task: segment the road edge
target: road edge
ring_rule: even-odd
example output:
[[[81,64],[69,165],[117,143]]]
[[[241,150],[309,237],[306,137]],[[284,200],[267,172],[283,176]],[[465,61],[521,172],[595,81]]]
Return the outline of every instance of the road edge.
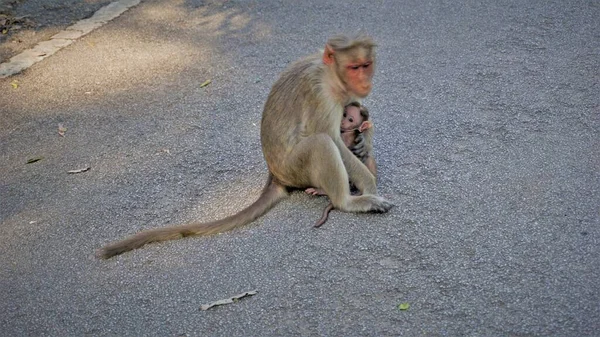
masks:
[[[61,49],[71,44],[79,38],[87,34],[109,22],[122,14],[129,9],[139,4],[142,0],[119,0],[110,3],[96,11],[90,18],[83,19],[68,27],[64,30],[52,36],[49,40],[41,42],[32,48],[25,51],[11,58],[6,62],[0,64],[0,78],[5,78],[16,74],[28,68],[32,65],[52,55]]]

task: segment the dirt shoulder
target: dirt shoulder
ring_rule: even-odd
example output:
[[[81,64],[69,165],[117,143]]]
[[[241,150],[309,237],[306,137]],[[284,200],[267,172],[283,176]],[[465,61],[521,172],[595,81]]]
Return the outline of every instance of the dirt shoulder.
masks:
[[[77,21],[91,16],[95,11],[112,2],[111,0],[0,0],[0,63],[4,62],[23,51],[33,47],[38,43],[46,40]]]

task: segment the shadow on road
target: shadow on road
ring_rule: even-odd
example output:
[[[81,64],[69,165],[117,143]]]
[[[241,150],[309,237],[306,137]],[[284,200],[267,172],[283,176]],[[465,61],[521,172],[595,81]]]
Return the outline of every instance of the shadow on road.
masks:
[[[223,87],[239,79],[228,76],[228,69],[235,66],[236,58],[245,57],[251,61],[260,55],[235,55],[235,49],[215,43],[215,39],[225,36],[234,43],[255,43],[269,37],[269,28],[239,8],[229,9],[226,1],[214,1],[206,5],[199,1],[187,1],[174,4],[144,0],[140,5],[96,31],[84,36],[70,46],[19,74],[0,80],[0,128],[6,131],[0,134],[0,143],[13,150],[5,156],[10,166],[0,188],[5,196],[0,203],[2,222],[32,209],[57,209],[51,204],[59,197],[64,198],[65,191],[80,191],[83,187],[91,200],[111,199],[110,204],[132,196],[124,196],[122,187],[141,182],[140,176],[156,176],[158,186],[167,181],[173,188],[178,183],[169,175],[159,171],[201,170],[202,175],[219,169],[210,167],[219,159],[198,155],[195,151],[204,151],[197,145],[221,136],[218,128],[213,126],[210,114],[217,113],[236,115],[243,106],[222,101],[230,94]],[[114,182],[109,191],[95,191],[96,181],[83,180],[63,175],[68,164],[83,161],[100,177]],[[240,138],[255,148],[259,147],[257,127],[247,128],[248,116],[238,118]],[[152,208],[146,195],[138,195],[139,199],[126,207]],[[168,149],[163,146],[166,136],[181,139],[179,149]],[[45,157],[38,165],[22,165],[22,159],[27,156]],[[257,80],[249,86],[240,84],[241,93],[260,86],[266,95],[268,88]],[[181,193],[196,195],[203,184],[194,181],[194,186],[185,187]],[[57,124],[68,126],[67,137],[57,137]],[[171,155],[187,157],[191,167],[173,159]],[[213,80],[209,86],[203,88],[199,85],[207,79]],[[156,171],[146,166],[152,162],[151,166],[164,167]],[[23,194],[39,196],[35,198],[22,198]],[[224,140],[222,152],[226,150],[228,140]],[[255,110],[261,104],[251,101]],[[26,191],[14,186],[29,186]],[[152,221],[152,216],[145,215],[146,220]],[[48,170],[58,172],[48,176]],[[259,75],[247,75],[254,79]]]

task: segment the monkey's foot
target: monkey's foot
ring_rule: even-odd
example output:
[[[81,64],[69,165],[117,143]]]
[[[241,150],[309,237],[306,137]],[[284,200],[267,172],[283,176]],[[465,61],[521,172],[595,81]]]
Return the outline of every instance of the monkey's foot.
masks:
[[[312,188],[307,188],[305,191],[307,194],[317,196],[324,196],[328,195],[323,190],[314,188],[310,187]]]
[[[374,203],[371,208],[370,212],[379,213],[385,213],[389,211],[395,205],[382,198],[381,199],[378,203]]]
[[[390,210],[394,205],[388,201],[379,196],[371,194],[365,194],[367,195],[355,196],[350,196],[346,205],[341,207],[335,207],[342,210],[352,212],[367,212],[384,213]]]

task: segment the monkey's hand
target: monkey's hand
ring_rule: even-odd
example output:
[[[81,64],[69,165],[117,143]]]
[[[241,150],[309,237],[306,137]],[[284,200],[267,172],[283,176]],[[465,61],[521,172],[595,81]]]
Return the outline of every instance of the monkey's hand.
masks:
[[[360,133],[356,136],[355,141],[355,143],[351,148],[352,153],[359,158],[363,158],[364,157],[368,154],[369,150],[369,146],[367,145],[367,141],[365,138],[364,133]]]

